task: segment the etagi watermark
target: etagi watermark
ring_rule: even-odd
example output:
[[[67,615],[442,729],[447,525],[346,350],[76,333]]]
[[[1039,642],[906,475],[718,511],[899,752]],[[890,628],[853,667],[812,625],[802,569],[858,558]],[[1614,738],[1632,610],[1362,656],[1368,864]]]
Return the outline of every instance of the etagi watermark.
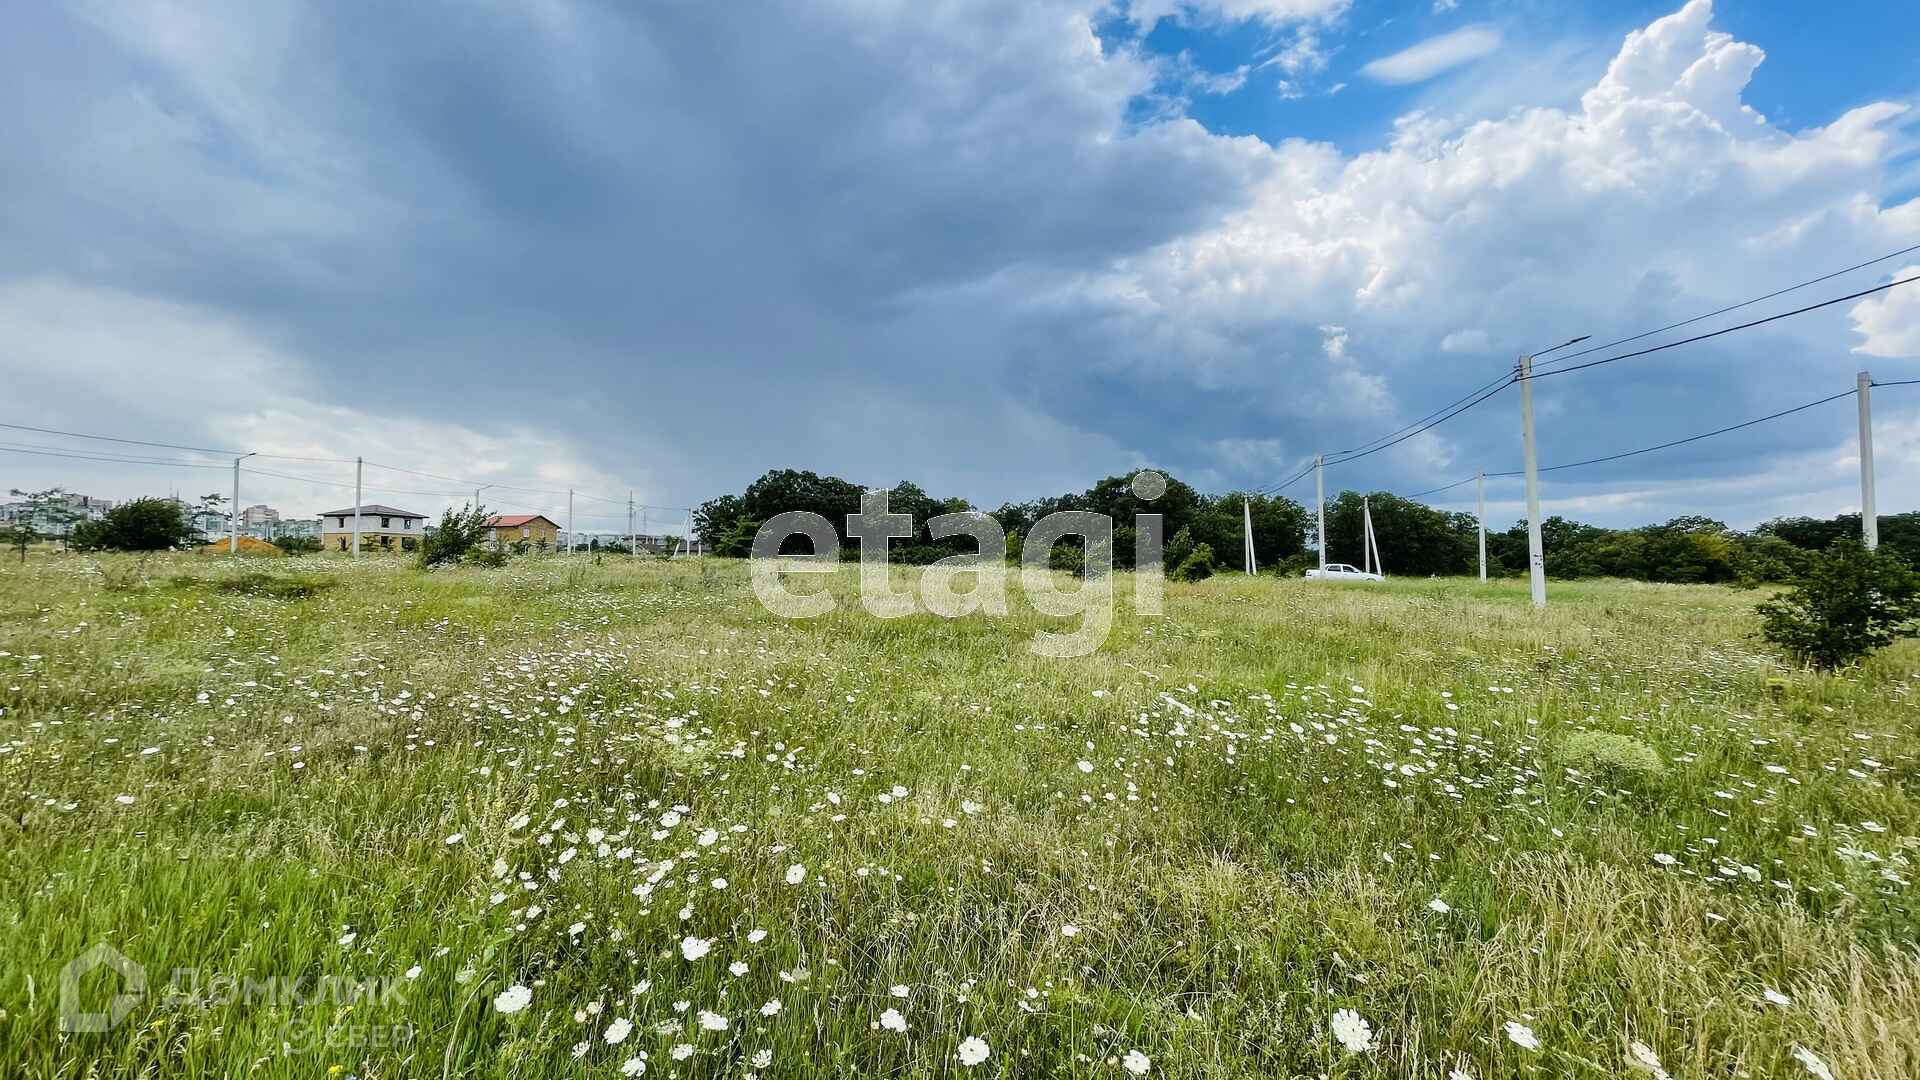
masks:
[[[239,976],[193,968],[176,968],[157,1000],[162,1006],[216,1008],[237,1004],[289,1010],[315,1004],[405,1006],[405,979],[384,977],[360,978],[337,976]],[[103,942],[96,944],[62,967],[59,978],[58,1029],[68,1033],[112,1032],[148,995],[148,978],[144,967]],[[280,1026],[281,1043],[290,1051],[406,1046],[413,1040],[415,1030],[408,1024],[318,1023],[296,1017]],[[80,983],[89,973],[102,966],[116,974],[120,991],[112,995],[103,1011],[84,1010]]]
[[[922,604],[928,612],[952,619],[974,614],[1007,615],[1006,533],[991,516],[978,512],[946,514],[928,519],[927,529],[934,540],[968,535],[977,544],[976,552],[944,558],[924,568],[918,594],[894,589],[889,578],[888,541],[915,535],[911,515],[888,513],[888,493],[879,489],[863,493],[860,514],[847,516],[847,534],[860,542],[859,589],[862,607],[876,618],[891,619],[914,614]],[[1020,584],[1028,600],[1043,616],[1082,619],[1073,633],[1038,632],[1029,647],[1037,655],[1064,659],[1090,655],[1106,640],[1113,618],[1112,521],[1107,515],[1084,511],[1059,511],[1040,519],[1026,535],[1021,553]],[[767,611],[784,618],[812,618],[833,610],[836,602],[827,592],[797,594],[785,590],[782,574],[834,572],[840,561],[839,535],[826,517],[807,511],[787,511],[765,521],[754,537],[750,567],[753,590]],[[1135,610],[1142,614],[1161,615],[1163,591],[1163,515],[1143,514],[1135,516]],[[1049,566],[1053,548],[1067,537],[1080,537],[1084,548],[1083,583],[1076,591],[1061,590]],[[1133,476],[1130,489],[1138,499],[1149,502],[1166,493],[1165,477],[1149,469]],[[781,546],[793,535],[807,535],[814,548],[811,556],[781,556]],[[957,592],[953,585],[962,574],[974,575],[973,589]]]

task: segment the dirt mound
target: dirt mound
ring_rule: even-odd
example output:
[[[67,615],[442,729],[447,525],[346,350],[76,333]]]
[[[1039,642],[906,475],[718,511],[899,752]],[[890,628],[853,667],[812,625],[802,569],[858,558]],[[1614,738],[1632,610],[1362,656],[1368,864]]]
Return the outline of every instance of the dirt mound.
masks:
[[[280,556],[285,553],[273,544],[251,537],[244,536],[239,538],[237,554],[243,556]],[[226,555],[230,553],[228,540],[221,540],[198,547],[197,553],[203,555]]]

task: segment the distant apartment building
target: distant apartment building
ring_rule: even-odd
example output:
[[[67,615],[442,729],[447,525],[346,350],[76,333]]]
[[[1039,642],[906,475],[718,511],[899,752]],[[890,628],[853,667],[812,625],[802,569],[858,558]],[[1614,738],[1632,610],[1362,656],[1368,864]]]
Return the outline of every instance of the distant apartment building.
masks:
[[[685,537],[669,535],[638,534],[631,538],[637,551],[653,553],[669,553],[685,545]],[[616,544],[625,547],[629,541],[628,534],[602,531],[594,532],[581,531],[576,534],[575,550],[591,550],[596,547],[603,548]],[[565,547],[566,535],[563,531],[559,536],[561,548]]]
[[[25,523],[41,536],[59,537],[67,535],[74,524],[84,520],[99,520],[118,503],[114,501],[76,493],[61,493],[59,505],[35,508],[31,501],[21,499],[0,504],[0,524],[8,527]]]
[[[274,531],[268,539],[319,539],[322,534],[321,520],[314,518],[283,518],[274,525]]]
[[[357,516],[361,551],[413,551],[426,535],[426,515],[381,504],[368,504],[357,508],[347,508],[325,512],[320,519],[321,536],[323,549],[331,551],[348,551],[352,549],[354,523]]]

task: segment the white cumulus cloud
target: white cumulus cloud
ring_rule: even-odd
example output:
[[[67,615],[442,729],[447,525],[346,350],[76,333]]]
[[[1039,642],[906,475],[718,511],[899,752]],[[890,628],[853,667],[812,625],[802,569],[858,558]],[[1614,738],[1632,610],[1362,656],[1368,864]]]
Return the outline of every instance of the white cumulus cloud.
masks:
[[[1855,330],[1865,339],[1852,350],[1856,353],[1870,356],[1892,358],[1920,357],[1920,281],[1912,285],[1901,286],[1862,300],[1849,311]],[[1920,276],[1920,265],[1909,265],[1894,273],[1891,279],[1897,281]]]
[[[1372,80],[1390,84],[1410,84],[1427,80],[1445,71],[1480,59],[1496,51],[1503,41],[1500,30],[1485,26],[1473,26],[1443,34],[1364,65],[1360,72]]]

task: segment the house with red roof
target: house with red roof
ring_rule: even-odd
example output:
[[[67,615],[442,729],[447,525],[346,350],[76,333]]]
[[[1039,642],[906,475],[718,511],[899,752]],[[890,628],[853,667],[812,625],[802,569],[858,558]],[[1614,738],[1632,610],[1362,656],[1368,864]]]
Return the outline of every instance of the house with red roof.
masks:
[[[540,514],[520,515],[493,515],[485,521],[495,548],[510,548],[523,543],[536,550],[549,551],[556,549],[559,529],[556,523]]]

